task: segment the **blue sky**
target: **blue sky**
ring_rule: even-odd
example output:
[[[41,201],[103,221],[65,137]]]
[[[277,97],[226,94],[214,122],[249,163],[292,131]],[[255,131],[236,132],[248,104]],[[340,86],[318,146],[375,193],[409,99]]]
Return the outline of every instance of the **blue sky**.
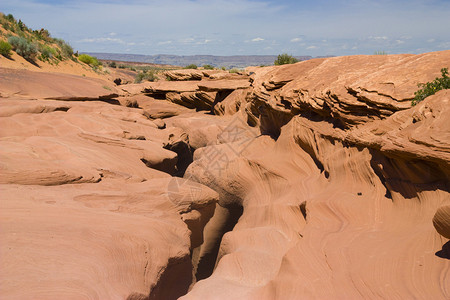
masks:
[[[260,55],[286,53],[297,55],[339,55],[372,54],[376,51],[384,51],[388,53],[419,53],[450,49],[450,0],[317,0],[313,1],[271,0],[100,0],[93,1],[78,0],[15,0],[0,2],[0,11],[12,14],[33,29],[47,28],[56,37],[64,38],[78,51],[144,54],[169,54],[186,55],[201,54],[224,55]]]

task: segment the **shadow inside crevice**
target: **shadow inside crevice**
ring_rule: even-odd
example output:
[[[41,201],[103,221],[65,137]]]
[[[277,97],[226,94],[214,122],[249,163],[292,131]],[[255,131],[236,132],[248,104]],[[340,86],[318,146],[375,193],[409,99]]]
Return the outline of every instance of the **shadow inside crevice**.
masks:
[[[444,259],[449,259],[450,261],[450,241],[449,241],[443,245],[441,250],[438,251],[434,254],[437,256]]]

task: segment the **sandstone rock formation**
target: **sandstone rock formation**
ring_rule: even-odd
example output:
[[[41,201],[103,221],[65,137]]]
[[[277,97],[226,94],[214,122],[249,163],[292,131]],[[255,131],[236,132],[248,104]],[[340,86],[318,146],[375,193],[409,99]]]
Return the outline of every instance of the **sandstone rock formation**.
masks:
[[[359,56],[318,59],[277,67],[249,68],[246,75],[226,76],[219,72],[192,70],[171,71],[174,80],[115,86],[111,81],[67,75],[5,69],[0,69],[0,185],[2,198],[0,210],[0,296],[10,299],[38,298],[43,299],[385,299],[448,299],[450,295],[450,122],[450,90],[442,90],[412,108],[410,103],[419,82],[427,82],[438,76],[441,68],[450,66],[450,51],[414,55]]]

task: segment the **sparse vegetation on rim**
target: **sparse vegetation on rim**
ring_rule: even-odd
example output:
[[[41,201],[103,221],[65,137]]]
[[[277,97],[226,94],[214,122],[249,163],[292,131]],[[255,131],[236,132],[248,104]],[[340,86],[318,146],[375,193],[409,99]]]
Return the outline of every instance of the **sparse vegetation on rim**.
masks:
[[[194,64],[190,64],[190,65],[185,66],[184,69],[197,69],[198,67],[198,66]]]
[[[99,61],[98,61],[96,57],[91,56],[87,54],[81,54],[78,56],[78,60],[89,65],[93,67],[97,67],[101,65]]]
[[[23,37],[17,36],[10,36],[8,39],[8,43],[11,45],[13,50],[19,55],[23,57],[28,60],[33,61],[35,58],[38,52],[36,45],[31,42]]]
[[[5,57],[9,58],[11,55],[12,46],[7,42],[5,41],[0,41],[0,54],[4,56]]]
[[[48,30],[42,28],[39,30],[34,30],[26,26],[20,19],[16,20],[12,14],[5,15],[0,12],[0,25],[6,30],[6,34],[3,35],[6,41],[1,41],[4,48],[8,48],[7,43],[11,45],[11,49],[19,55],[30,61],[34,61],[36,58],[51,64],[57,64],[61,61],[68,59],[76,60],[73,49],[70,45],[63,40],[58,38],[52,38]]]
[[[135,78],[135,83],[139,83],[143,81],[143,80],[150,81],[155,81],[158,79],[156,75],[156,70],[149,70],[147,71],[142,71],[137,74]]]
[[[215,69],[214,66],[213,66],[209,64],[205,64],[204,66],[203,64],[203,69],[208,70],[214,70]]]
[[[297,59],[291,55],[284,53],[285,54],[280,54],[274,62],[275,65],[277,65],[292,64],[298,62],[298,59]]]
[[[418,87],[422,88],[420,89],[414,93],[415,97],[412,101],[413,106],[417,104],[422,101],[429,96],[433,95],[437,92],[444,89],[450,89],[450,78],[448,75],[448,68],[442,68],[441,71],[441,77],[436,77],[433,81],[426,83],[420,83],[419,82]]]

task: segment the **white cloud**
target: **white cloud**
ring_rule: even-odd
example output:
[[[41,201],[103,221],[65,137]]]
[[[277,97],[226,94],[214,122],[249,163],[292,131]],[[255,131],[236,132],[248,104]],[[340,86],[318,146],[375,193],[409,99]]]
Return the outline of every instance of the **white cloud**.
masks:
[[[318,47],[316,46],[308,46],[310,47],[305,48],[309,50],[314,49],[318,49]]]
[[[184,39],[180,39],[179,42],[185,44],[191,43],[195,41],[195,39],[193,38],[182,38]]]
[[[65,39],[77,50],[87,52],[95,52],[105,48],[110,52],[120,53],[129,49],[132,53],[149,54],[157,54],[161,49],[157,42],[171,41],[181,47],[173,47],[168,54],[177,54],[181,55],[198,54],[199,48],[204,54],[233,55],[241,49],[244,54],[275,54],[282,53],[284,49],[291,49],[292,55],[303,55],[309,45],[321,46],[314,51],[317,55],[337,55],[356,54],[350,47],[354,45],[358,46],[357,52],[363,54],[372,54],[374,50],[383,49],[388,52],[418,53],[425,43],[430,51],[440,50],[439,45],[450,40],[448,15],[450,15],[450,2],[446,0],[362,0],[341,1],[338,5],[292,5],[292,0],[142,0],[98,0],[94,1],[82,0],[22,0],[18,1],[0,1],[1,11],[12,14],[34,29],[47,28],[53,36]],[[273,49],[263,50],[261,43],[265,46],[270,44]],[[345,42],[349,45],[348,49],[340,49]],[[194,15],[203,17],[191,20]],[[323,1],[328,4],[334,3],[330,0]],[[205,43],[206,38],[214,41]],[[405,41],[399,45],[396,40]],[[169,14],[171,22],[166,22]],[[278,43],[272,45],[272,40]],[[203,43],[201,48],[197,43]]]
[[[445,42],[440,44],[437,46],[441,49],[449,49],[450,47],[450,42]]]
[[[404,44],[405,42],[402,40],[396,40],[396,43],[400,45],[400,44]]]
[[[196,44],[202,45],[210,43],[212,40],[206,39],[205,40],[197,42]]]
[[[388,40],[388,37],[386,36],[369,36],[369,39],[380,41],[384,40]]]
[[[254,42],[257,42],[264,41],[264,39],[259,37],[255,38],[250,41]]]
[[[170,41],[165,41],[159,42],[156,44],[161,45],[167,45],[172,43],[172,41],[168,40]]]
[[[126,43],[122,40],[118,38],[115,38],[103,37],[101,38],[88,38],[80,40],[77,42],[84,43],[99,43],[110,42],[122,44],[124,44]]]
[[[432,43],[436,41],[435,39],[428,39],[427,41],[428,43]]]

